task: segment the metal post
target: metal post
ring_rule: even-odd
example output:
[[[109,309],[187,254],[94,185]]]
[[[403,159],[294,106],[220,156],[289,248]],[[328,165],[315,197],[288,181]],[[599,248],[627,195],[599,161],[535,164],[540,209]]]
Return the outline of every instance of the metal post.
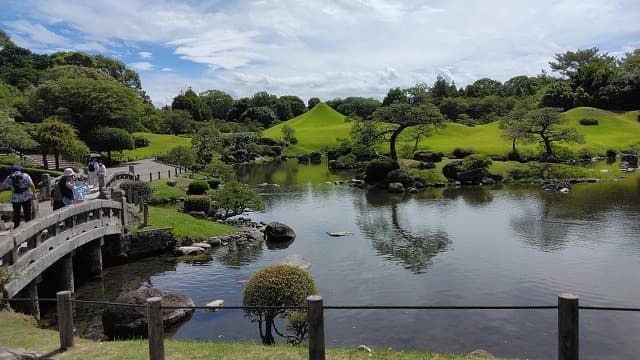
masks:
[[[149,356],[150,360],[165,360],[164,345],[164,333],[161,309],[161,297],[154,297],[146,299],[148,329],[149,347]]]
[[[579,360],[579,297],[568,293],[563,293],[558,296],[558,360]]]
[[[60,349],[65,350],[70,347],[74,347],[73,325],[72,310],[71,295],[71,291],[65,290],[67,291],[61,291],[56,294],[57,303],[58,325],[60,336]]]
[[[309,329],[309,340],[308,344],[309,348],[309,360],[325,360],[324,322],[323,317],[323,298],[318,295],[312,295],[307,297]]]

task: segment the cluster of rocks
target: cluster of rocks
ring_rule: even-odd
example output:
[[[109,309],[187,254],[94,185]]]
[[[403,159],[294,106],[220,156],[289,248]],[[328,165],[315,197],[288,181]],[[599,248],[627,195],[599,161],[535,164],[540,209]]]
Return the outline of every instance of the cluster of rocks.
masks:
[[[387,192],[392,193],[403,193],[407,192],[413,194],[418,193],[424,190],[425,188],[430,187],[440,188],[446,186],[446,184],[441,182],[425,184],[419,181],[415,181],[413,185],[407,188],[401,183],[397,182],[389,183],[387,188]]]
[[[457,161],[453,161],[445,165],[442,170],[443,175],[448,179],[462,185],[491,185],[502,181],[502,176],[498,174],[491,174],[485,168],[480,168],[465,170],[462,167],[462,159]]]
[[[309,154],[299,154],[295,157],[297,158],[299,162],[306,162],[319,163],[321,160],[321,153],[317,152],[313,152]]]
[[[634,171],[639,168],[638,167],[638,155],[634,153],[623,153],[625,154],[621,154],[620,167],[622,172],[630,172]]]

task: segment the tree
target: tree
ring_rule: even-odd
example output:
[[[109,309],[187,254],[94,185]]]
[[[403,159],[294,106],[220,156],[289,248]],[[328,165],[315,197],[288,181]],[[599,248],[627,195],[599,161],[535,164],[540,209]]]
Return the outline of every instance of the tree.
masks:
[[[233,104],[233,100],[232,96],[228,94],[221,90],[208,90],[199,94],[205,108],[205,110],[209,117],[210,118],[222,119],[222,120],[226,119],[227,115]]]
[[[546,107],[529,111],[519,121],[515,121],[505,130],[512,134],[516,138],[521,139],[526,142],[535,142],[537,138],[544,145],[545,151],[542,159],[549,160],[554,160],[554,154],[552,144],[555,142],[568,142],[583,143],[585,138],[575,130],[577,129],[561,127],[558,125],[565,122],[561,114],[562,109]]]
[[[35,140],[39,143],[43,158],[44,165],[48,170],[48,164],[46,157],[46,153],[53,153],[55,158],[55,164],[56,168],[60,168],[59,163],[59,156],[64,155],[77,158],[84,155],[88,152],[88,148],[82,141],[78,140],[77,131],[73,126],[63,121],[56,117],[50,117],[40,124],[35,135]]]
[[[525,75],[517,76],[511,78],[504,83],[502,90],[502,96],[512,96],[521,97],[528,96],[532,95],[536,93],[540,86],[537,78],[533,77],[529,77]]]
[[[306,271],[290,265],[277,264],[267,267],[256,272],[249,280],[244,291],[243,302],[243,307],[252,307],[244,310],[246,316],[253,322],[258,322],[259,330],[263,344],[268,345],[274,344],[275,340],[272,331],[273,330],[280,336],[285,336],[276,328],[274,320],[278,317],[286,318],[292,315],[295,311],[286,307],[293,307],[304,306],[307,297],[317,293],[314,281]]]
[[[282,128],[281,132],[282,132],[284,140],[290,143],[295,144],[296,141],[297,143],[297,140],[294,135],[296,130],[287,124],[285,124]]]
[[[465,88],[465,92],[467,97],[483,97],[493,95],[499,95],[502,91],[502,84],[498,81],[488,78],[482,78],[469,85]]]
[[[248,185],[240,183],[236,181],[232,181],[225,184],[212,192],[211,198],[217,208],[218,211],[222,211],[222,216],[224,219],[241,214],[247,210],[250,209],[257,211],[264,209],[264,205],[261,199]]]
[[[379,130],[374,121],[368,121],[356,116],[349,116],[353,121],[353,125],[350,131],[351,138],[353,139],[353,143],[351,151],[356,157],[368,159],[375,155],[377,146],[381,144],[383,140]]]
[[[278,119],[274,111],[268,107],[260,106],[258,107],[252,107],[247,109],[240,117],[240,122],[249,122],[254,121],[259,123],[265,128],[269,127],[276,123],[277,123]]]
[[[444,120],[443,116],[435,105],[427,103],[414,106],[406,103],[400,103],[396,102],[386,107],[380,107],[373,113],[372,118],[377,122],[392,125],[392,129],[383,130],[382,134],[391,134],[389,141],[390,145],[390,155],[392,159],[397,160],[397,155],[395,145],[397,138],[403,130],[409,127],[419,125],[424,125],[428,127],[437,127],[441,125]]]
[[[209,124],[200,128],[194,135],[191,140],[191,147],[197,159],[200,163],[204,163],[208,162],[207,159],[210,161],[213,156],[213,152],[221,146],[221,133],[213,124]]]
[[[27,130],[25,124],[18,123],[14,121],[4,117],[0,111],[0,144],[16,150],[22,155],[26,150],[33,150],[37,148],[39,144],[33,139]]]
[[[172,104],[172,110],[185,110],[190,113],[193,120],[197,121],[201,121],[205,120],[205,108],[202,101],[198,95],[190,88],[181,93],[173,99]]]
[[[319,98],[315,97],[313,97],[308,100],[308,106],[307,106],[310,111],[313,107],[314,107],[321,102]]]
[[[130,133],[123,129],[115,128],[102,127],[95,129],[90,139],[90,144],[94,150],[101,151],[106,151],[108,154],[108,164],[112,163],[111,151],[119,151],[133,149],[134,147],[134,138]]]
[[[402,90],[398,87],[390,89],[385,97],[382,102],[382,106],[388,106],[395,102],[407,102],[407,98],[403,90]]]
[[[232,122],[240,122],[241,115],[249,108],[250,100],[249,98],[241,98],[233,102],[232,106],[227,113],[226,120]]]
[[[615,59],[607,54],[600,54],[598,48],[594,47],[589,49],[573,51],[568,51],[564,53],[559,53],[554,55],[555,62],[548,62],[552,70],[560,73],[565,76],[569,77],[581,67],[592,62],[604,60],[604,61],[613,63]]]
[[[183,168],[188,168],[192,166],[196,161],[196,157],[193,151],[186,146],[180,145],[174,147],[170,150],[166,156],[167,160],[172,164],[178,165]]]
[[[219,160],[214,159],[204,167],[201,171],[210,177],[220,179],[224,182],[232,182],[235,178],[235,172],[232,165],[227,164]]]
[[[303,100],[297,96],[291,95],[286,95],[279,98],[280,101],[287,104],[291,110],[293,117],[296,117],[304,113],[307,109]],[[287,121],[284,119],[279,119],[282,121]]]
[[[169,110],[167,111],[163,111],[162,115],[163,119],[164,127],[166,132],[171,133],[175,135],[184,134],[190,131],[192,127],[193,122],[190,111],[185,110]]]

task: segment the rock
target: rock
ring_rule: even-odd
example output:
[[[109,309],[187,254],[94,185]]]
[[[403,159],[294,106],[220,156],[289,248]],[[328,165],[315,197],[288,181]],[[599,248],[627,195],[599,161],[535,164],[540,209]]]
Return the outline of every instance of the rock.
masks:
[[[468,354],[467,356],[471,358],[475,358],[488,359],[494,358],[496,357],[487,351],[482,349],[476,349]]]
[[[367,187],[367,186],[364,180],[354,179],[352,179],[348,181],[349,185],[360,188],[364,188]]]
[[[278,264],[281,264],[294,266],[306,271],[307,271],[311,268],[311,263],[299,254],[292,254],[294,255],[289,255],[282,259]]]
[[[396,182],[394,183],[390,183],[388,186],[387,191],[390,193],[403,193],[405,192],[404,185],[403,187],[402,183]]]
[[[353,235],[353,233],[346,231],[341,231],[339,232],[327,232],[328,235],[334,237],[339,237],[344,236]]]
[[[256,241],[260,241],[264,240],[265,236],[266,235],[262,232],[257,230],[253,230],[253,231],[248,232],[247,237],[251,240]]]
[[[420,192],[416,187],[412,187],[408,189],[407,192],[412,193],[410,194],[415,194],[419,192]]]
[[[175,249],[175,253],[179,255],[188,256],[203,254],[204,250],[202,247],[192,246],[182,246]]]
[[[217,310],[219,308],[223,306],[224,306],[224,300],[218,299],[220,300],[215,300],[211,302],[206,304],[205,307],[207,308],[206,311],[213,312]]]
[[[211,245],[207,243],[201,242],[197,243],[195,243],[190,246],[197,247],[199,247],[204,249],[205,250],[209,250],[211,247]]]
[[[168,186],[175,187],[177,183],[177,180],[173,179],[168,179],[166,183]]]
[[[310,161],[316,163],[321,162],[321,153],[317,152],[312,152],[309,157],[310,157]]]
[[[363,351],[365,351],[369,353],[372,353],[372,349],[365,345],[362,345],[362,344],[358,346],[357,345],[356,350]]]
[[[190,211],[188,214],[193,217],[199,219],[204,219],[207,217],[205,213],[202,211]]]
[[[222,245],[222,241],[220,238],[216,237],[212,237],[207,240],[207,243],[213,246],[215,246],[217,247]]]
[[[442,182],[437,182],[433,184],[433,187],[438,188],[446,187],[446,184]]]
[[[484,177],[484,169],[480,168],[476,169],[473,169],[465,171],[461,171],[457,173],[457,175],[456,179],[464,183],[468,183],[477,184],[481,182]]]
[[[623,153],[620,158],[621,162],[621,166],[622,166],[622,162],[625,162],[629,168],[637,168],[638,166],[638,155],[634,153]]]
[[[442,156],[443,155],[430,152],[417,152],[416,154],[415,152],[413,159],[419,161],[428,162],[432,162],[434,163],[442,161]]]
[[[447,164],[442,168],[442,172],[444,176],[448,179],[453,180],[459,180],[457,176],[458,173],[462,171],[461,166],[462,161],[454,161]]]
[[[417,181],[414,183],[414,187],[419,190],[424,189],[425,185],[420,181]]]
[[[295,239],[296,235],[294,230],[290,227],[284,224],[277,222],[270,222],[266,227],[264,232],[265,236],[268,241],[285,242]]]
[[[161,297],[161,307],[187,307],[178,309],[162,309],[162,316],[165,331],[169,332],[175,329],[183,322],[189,319],[193,312],[194,302],[190,298],[180,295],[168,293],[156,288],[143,288],[128,293],[117,298],[114,302],[136,305],[141,305],[140,307],[111,305],[106,307],[102,315],[102,321],[105,334],[111,338],[146,338],[148,333],[148,328],[146,313],[146,300],[151,297]]]
[[[491,185],[495,184],[495,180],[489,177],[483,177],[481,181],[481,183],[487,185]]]
[[[309,162],[309,155],[307,154],[298,154],[297,157],[298,161],[301,162]]]

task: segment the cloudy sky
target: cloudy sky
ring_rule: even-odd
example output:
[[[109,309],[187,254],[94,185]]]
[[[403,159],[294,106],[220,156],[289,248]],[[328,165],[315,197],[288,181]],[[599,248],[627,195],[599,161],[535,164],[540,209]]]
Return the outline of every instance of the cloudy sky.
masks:
[[[432,84],[437,75],[444,75],[461,87],[485,76],[502,81],[518,75],[535,75],[548,68],[548,63],[556,53],[593,47],[617,56],[640,47],[640,2],[636,0],[397,0],[198,0],[179,1],[161,0],[0,0],[0,27],[19,45],[41,54],[70,49],[98,53],[121,60],[140,74],[143,85],[157,107],[167,103],[182,90],[192,87],[197,93],[208,89],[222,89],[236,98],[264,90],[277,95],[297,95],[306,100],[314,96],[326,101],[336,97],[363,96],[382,99],[391,87],[407,87],[420,82]]]

